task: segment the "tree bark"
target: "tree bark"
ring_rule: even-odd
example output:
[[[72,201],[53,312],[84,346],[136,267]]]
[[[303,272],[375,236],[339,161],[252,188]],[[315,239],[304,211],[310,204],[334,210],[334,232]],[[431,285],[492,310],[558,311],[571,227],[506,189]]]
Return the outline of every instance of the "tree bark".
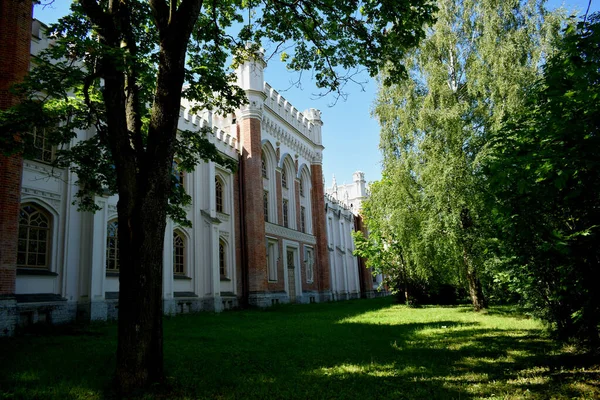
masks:
[[[145,389],[150,383],[162,381],[163,376],[163,300],[162,296],[163,278],[163,257],[167,210],[182,88],[184,80],[186,49],[202,6],[202,0],[183,0],[179,3],[173,1],[170,8],[163,0],[150,1],[160,38],[158,72],[145,148],[142,139],[142,126],[139,113],[140,104],[136,67],[136,42],[131,30],[130,5],[123,2],[112,2],[106,11],[94,0],[79,0],[89,19],[97,26],[101,44],[116,50],[100,57],[100,74],[105,80],[103,99],[106,107],[107,142],[114,159],[119,198],[118,205],[119,296],[117,361],[115,387],[121,397]]]
[[[145,387],[150,383],[162,381],[163,375],[163,342],[162,323],[163,313],[162,292],[163,270],[163,247],[166,224],[166,204],[163,200],[164,185],[148,182],[153,189],[140,195],[128,205],[125,201],[119,201],[119,230],[120,278],[118,342],[117,353],[116,384],[117,391],[121,394],[128,394]]]
[[[475,267],[473,266],[466,248],[463,248],[463,258],[467,281],[469,286],[469,291],[473,306],[475,311],[479,311],[483,309],[487,308],[487,303],[483,292],[481,283],[478,277],[477,271]]]
[[[472,246],[468,235],[474,224],[468,208],[462,208],[460,215],[461,227],[464,235],[462,239],[463,257],[463,261],[467,280],[469,287],[469,291],[473,306],[475,311],[479,311],[488,307],[477,272],[477,268],[473,264],[471,253]]]

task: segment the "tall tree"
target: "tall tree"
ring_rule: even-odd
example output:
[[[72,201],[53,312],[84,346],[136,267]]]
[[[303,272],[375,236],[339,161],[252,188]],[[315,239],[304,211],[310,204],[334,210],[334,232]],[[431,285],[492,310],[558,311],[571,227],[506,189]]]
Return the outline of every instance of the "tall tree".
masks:
[[[381,142],[385,171],[403,176],[396,182],[413,182],[415,199],[403,204],[400,213],[411,214],[419,212],[421,221],[418,235],[397,235],[408,239],[403,248],[415,248],[415,257],[425,265],[458,269],[466,281],[475,311],[487,306],[480,278],[485,261],[487,222],[477,173],[480,153],[490,134],[498,128],[506,114],[524,107],[522,88],[532,83],[540,73],[540,66],[562,21],[560,17],[546,12],[542,1],[534,0],[483,1],[465,0],[440,0],[436,23],[429,28],[427,37],[417,49],[408,53],[403,60],[409,71],[409,79],[393,86],[380,88],[374,112],[381,124]],[[402,189],[395,182],[381,190],[397,191]],[[412,229],[398,224],[398,229]]]
[[[259,43],[294,45],[290,53],[282,55],[292,70],[312,70],[317,87],[339,93],[361,65],[375,76],[384,62],[402,59],[406,49],[417,44],[424,35],[422,24],[431,21],[433,6],[425,0],[365,1],[322,0],[318,1],[244,0],[80,0],[72,5],[72,12],[48,30],[55,40],[52,46],[39,55],[27,85],[22,88],[26,101],[18,108],[1,114],[2,132],[26,132],[37,126],[60,126],[52,131],[55,143],[68,143],[74,138],[74,129],[95,128],[97,135],[66,148],[59,155],[58,165],[71,166],[79,177],[81,206],[94,209],[93,195],[108,188],[118,192],[118,228],[120,263],[120,296],[116,383],[119,391],[126,393],[163,377],[162,294],[162,255],[167,215],[180,220],[184,217],[177,205],[189,200],[173,181],[172,164],[175,153],[181,160],[180,167],[190,170],[201,158],[217,158],[217,153],[202,136],[192,132],[176,132],[182,95],[204,108],[226,113],[245,102],[245,94],[236,87],[227,63],[232,57],[235,64],[255,55]],[[21,141],[6,135],[2,140],[4,150],[20,151]],[[395,82],[405,69],[396,62],[389,76]],[[253,14],[253,24],[243,24],[243,18],[251,10]],[[240,29],[237,36],[230,34],[236,27]]]
[[[493,136],[482,168],[489,188],[489,208],[494,211],[495,223],[506,262],[498,278],[519,293],[528,306],[549,323],[562,339],[581,339],[598,348],[600,341],[600,294],[597,288],[597,275],[600,258],[599,238],[600,232],[600,162],[598,156],[600,145],[600,14],[595,14],[588,23],[581,22],[578,28],[569,27],[557,53],[550,58],[545,68],[543,78],[530,88],[525,108],[514,114],[501,130]]]

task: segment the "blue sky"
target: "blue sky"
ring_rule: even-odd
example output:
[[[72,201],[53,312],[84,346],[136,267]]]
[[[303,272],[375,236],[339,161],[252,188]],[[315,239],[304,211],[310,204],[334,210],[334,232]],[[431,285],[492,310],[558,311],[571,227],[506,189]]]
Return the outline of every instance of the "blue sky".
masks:
[[[323,143],[325,147],[323,169],[327,187],[331,186],[334,173],[338,184],[351,182],[353,172],[360,170],[365,173],[367,181],[379,180],[381,176],[381,157],[378,149],[379,137],[379,127],[377,121],[371,117],[371,109],[376,96],[377,84],[365,74],[359,78],[368,82],[363,87],[356,85],[348,85],[346,89],[348,95],[346,100],[340,99],[334,104],[335,100],[333,96],[320,97],[315,95],[318,91],[311,78],[310,72],[305,72],[302,77],[300,88],[291,84],[298,80],[298,73],[287,71],[281,62],[275,58],[269,62],[265,74],[265,79],[298,109],[317,108],[321,110],[324,123],[323,130]],[[55,0],[53,4],[45,7],[38,5],[34,7],[34,17],[46,23],[50,23],[67,14],[70,1],[62,0]],[[583,15],[588,5],[588,0],[548,0],[548,7],[552,9],[562,5],[568,10],[577,10],[577,15]],[[592,0],[590,13],[599,10],[600,0]]]

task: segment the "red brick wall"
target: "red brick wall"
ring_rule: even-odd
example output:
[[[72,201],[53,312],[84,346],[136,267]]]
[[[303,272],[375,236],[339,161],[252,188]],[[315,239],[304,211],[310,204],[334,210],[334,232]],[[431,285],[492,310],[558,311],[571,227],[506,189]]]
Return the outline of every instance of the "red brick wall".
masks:
[[[373,284],[372,279],[372,275],[371,270],[366,268],[366,260],[361,257],[357,256],[360,285],[361,295],[363,297],[365,297],[366,293],[372,291]],[[363,223],[361,215],[355,216],[355,231],[361,231],[366,237],[367,230]]]
[[[266,261],[265,227],[263,201],[263,186],[261,168],[261,121],[253,118],[247,118],[240,121],[240,138],[244,147],[242,158],[244,163],[240,179],[244,179],[244,191],[241,195],[244,202],[244,233],[248,270],[249,292],[263,292],[267,290],[267,281],[268,277]]]
[[[28,0],[0,0],[0,109],[6,109],[16,104],[20,100],[10,93],[10,88],[14,83],[22,81],[29,68],[32,14],[32,2]],[[16,251],[18,227],[18,218],[22,172],[22,159],[20,155],[7,156],[0,155],[0,295],[14,294],[15,289],[16,267]]]
[[[238,296],[242,297],[246,295],[244,285],[244,281],[246,278],[242,269],[243,267],[242,243],[243,241],[240,221],[244,217],[241,215],[240,200],[240,192],[239,187],[240,183],[239,176],[239,172],[234,173],[234,186],[233,190],[234,194],[233,203],[234,208],[233,212],[234,218],[235,240],[236,273],[237,278],[237,290]]]
[[[330,275],[329,256],[327,246],[327,237],[326,224],[324,190],[322,170],[322,166],[314,163],[311,167],[311,184],[312,188],[311,195],[313,226],[313,234],[318,239],[315,248],[315,277],[318,281],[319,291],[330,291]]]

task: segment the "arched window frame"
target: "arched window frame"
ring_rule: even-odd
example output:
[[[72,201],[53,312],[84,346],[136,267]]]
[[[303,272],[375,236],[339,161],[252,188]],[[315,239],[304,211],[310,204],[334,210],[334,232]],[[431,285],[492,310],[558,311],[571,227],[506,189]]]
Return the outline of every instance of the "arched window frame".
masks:
[[[261,159],[261,173],[263,178],[265,179],[269,179],[268,174],[268,163],[264,154],[262,154]]]
[[[118,241],[118,221],[117,217],[109,219],[107,223],[106,236],[106,263],[105,267],[107,272],[119,272],[120,266],[119,254]]]
[[[269,222],[269,211],[270,205],[269,192],[266,190],[264,190],[263,193],[263,208],[264,218],[265,222]]]
[[[298,177],[300,183],[299,186],[303,189],[304,195],[299,195],[300,201],[300,221],[301,225],[298,229],[304,233],[313,234],[312,219],[312,212],[311,189],[312,189],[311,182],[310,173],[305,163],[300,168],[299,172]],[[304,219],[304,229],[302,229],[302,223]]]
[[[226,208],[225,185],[223,179],[219,175],[215,175],[215,206],[216,212],[221,213],[226,213]]]
[[[179,229],[175,229],[173,232],[173,274],[177,276],[186,276],[188,272],[187,269],[187,238],[185,234]]]
[[[283,226],[287,228],[290,228],[290,212],[289,199],[283,197],[282,202],[282,210],[283,222]]]
[[[55,158],[55,154],[56,146],[52,145],[48,139],[47,128],[43,128],[33,127],[32,131],[28,133],[32,137],[33,151],[32,158],[33,160],[45,163],[52,163]]]
[[[222,238],[220,238],[219,241],[218,256],[219,270],[220,280],[229,280],[229,261],[228,246],[226,241]]]
[[[268,140],[264,140],[262,148],[262,157],[266,163],[267,173],[267,178],[263,177],[263,190],[267,197],[266,207],[267,213],[265,220],[267,222],[276,224],[278,219],[277,212],[277,199],[276,176],[276,169],[277,163],[276,158],[276,154],[271,144]],[[264,196],[263,198],[263,209],[265,205]]]
[[[313,247],[305,246],[304,249],[304,260],[306,280],[307,283],[314,283],[314,266],[315,262],[314,249]]]
[[[281,174],[281,178],[282,186],[284,189],[288,189],[288,176],[287,172],[285,168],[283,168]]]
[[[295,193],[295,187],[294,180],[296,176],[295,171],[295,166],[294,162],[289,154],[286,154],[283,158],[281,163],[282,185],[282,205],[284,215],[285,213],[285,204],[287,201],[288,216],[286,225],[285,220],[280,222],[282,225],[291,229],[298,229],[297,224],[297,209]],[[287,187],[284,187],[283,182],[283,177],[284,175],[288,177],[288,183]]]
[[[41,270],[52,270],[52,259],[54,228],[54,217],[52,213],[43,206],[32,202],[23,202],[20,208],[19,217],[19,224],[17,248],[17,268],[23,268]]]

